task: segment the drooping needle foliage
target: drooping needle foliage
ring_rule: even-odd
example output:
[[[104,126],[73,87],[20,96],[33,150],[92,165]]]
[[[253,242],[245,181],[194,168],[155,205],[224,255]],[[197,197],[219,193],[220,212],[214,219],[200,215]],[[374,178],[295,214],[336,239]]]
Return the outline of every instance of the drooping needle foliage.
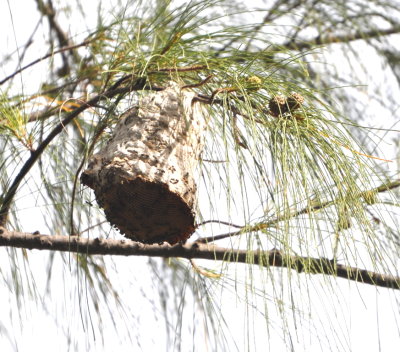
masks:
[[[397,1],[379,2],[368,0],[343,2],[321,1],[264,1],[251,10],[247,5],[221,1],[135,1],[97,9],[97,20],[88,17],[84,27],[80,22],[87,13],[83,3],[81,9],[56,9],[52,2],[37,0],[38,12],[49,35],[39,48],[43,56],[23,59],[30,47],[16,43],[18,71],[8,71],[0,82],[0,225],[15,231],[89,238],[124,238],[106,222],[102,209],[97,206],[92,191],[80,183],[79,178],[89,158],[108,141],[121,115],[141,101],[141,97],[163,90],[173,80],[183,89],[194,91],[194,102],[205,105],[208,113],[204,149],[198,162],[198,199],[195,234],[187,241],[226,247],[226,257],[221,261],[196,263],[196,259],[134,260],[147,276],[143,285],[137,272],[131,279],[128,261],[76,253],[67,254],[51,253],[47,262],[47,281],[36,285],[36,273],[30,274],[31,252],[7,249],[8,269],[1,269],[4,280],[16,295],[17,306],[22,308],[27,287],[39,301],[57,287],[52,278],[59,271],[70,270],[77,286],[67,291],[85,293],[78,301],[82,324],[96,336],[103,328],[101,314],[108,310],[108,318],[118,331],[121,320],[127,323],[123,335],[135,340],[128,327],[139,315],[120,288],[125,285],[149,301],[156,318],[163,317],[165,325],[164,335],[173,350],[184,350],[201,336],[206,336],[211,350],[261,348],[258,334],[280,335],[284,346],[292,349],[308,345],[307,337],[315,330],[321,347],[331,341],[330,349],[348,350],[350,345],[346,331],[340,331],[340,324],[332,323],[332,331],[317,326],[341,306],[342,288],[337,287],[338,264],[398,277],[399,273],[398,178],[393,152],[379,149],[390,138],[399,145],[396,129],[375,119],[382,129],[365,128],[372,113],[398,117],[398,102],[393,99],[398,91],[399,55],[390,41],[400,32]],[[360,53],[364,49],[374,58],[390,66],[393,91],[381,98],[360,84],[360,80],[373,74],[390,75],[385,69],[372,74]],[[229,304],[240,306],[244,327],[240,338],[230,331]],[[276,251],[284,263],[277,265],[259,257],[260,251]],[[246,266],[233,254],[240,250],[247,250]],[[16,62],[10,56],[3,61],[6,69]],[[314,257],[331,266],[316,268]],[[67,28],[64,15],[71,20],[70,32],[63,32]],[[145,332],[138,330],[136,345]],[[318,311],[311,301],[318,296]],[[298,324],[305,321],[310,325],[299,329]],[[183,337],[188,328],[192,338]],[[238,302],[226,304],[234,296]],[[257,327],[262,316],[263,328]],[[329,296],[332,302],[323,302]]]

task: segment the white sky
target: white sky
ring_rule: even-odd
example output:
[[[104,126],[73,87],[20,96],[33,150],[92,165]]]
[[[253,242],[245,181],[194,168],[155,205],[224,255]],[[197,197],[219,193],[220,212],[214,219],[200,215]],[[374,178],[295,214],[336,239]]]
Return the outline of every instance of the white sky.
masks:
[[[99,351],[132,351],[132,344],[127,341],[127,333],[121,325],[125,319],[132,325],[131,338],[136,342],[135,333],[141,334],[140,342],[143,352],[155,348],[162,350],[173,350],[172,346],[165,346],[164,325],[163,320],[155,321],[148,298],[138,290],[138,284],[150,292],[157,289],[145,270],[147,258],[113,258],[117,272],[110,268],[109,273],[129,311],[135,312],[132,316],[120,317],[116,313],[117,334],[108,315],[104,312],[103,335],[95,334],[96,343],[91,329],[88,314],[91,310],[93,324],[97,324],[96,314],[86,301],[85,290],[79,287],[75,269],[64,265],[58,258],[51,281],[52,292],[50,300],[46,295],[47,271],[46,267],[47,253],[34,250],[28,257],[39,297],[47,301],[45,312],[42,304],[35,304],[35,297],[18,304],[4,281],[0,283],[0,337],[0,351],[14,351],[13,346],[18,342],[18,351],[80,351],[84,350]],[[328,296],[320,287],[325,279],[319,276],[306,281],[309,286],[309,299],[304,298],[303,313],[308,314],[311,306],[317,313],[321,323],[311,327],[304,325],[297,326],[299,341],[293,341],[296,351],[322,351],[321,346],[318,342],[318,332],[325,329],[325,333],[329,335],[330,324],[339,330],[342,325],[344,334],[348,339],[352,351],[394,351],[400,346],[398,294],[390,290],[354,284],[339,279],[333,286],[334,294]],[[19,0],[15,1],[1,0],[0,8],[0,55],[13,52],[18,44],[26,43],[39,18],[34,1]],[[238,300],[236,294],[225,293],[222,297],[220,307],[224,313],[231,332],[239,341],[239,350],[244,350],[244,325],[246,313],[244,304]],[[262,351],[267,346],[278,351],[284,348],[278,334],[281,328],[268,332],[262,318],[254,317],[256,341],[248,342],[250,347]],[[21,83],[25,89],[29,89],[31,83],[34,90],[42,73],[35,67],[21,75]],[[46,53],[46,48],[37,39],[23,62],[27,63]],[[31,228],[42,228],[41,220],[32,216],[32,204],[27,206],[26,224]],[[14,71],[15,62],[4,66],[0,64],[0,79]],[[381,144],[384,156],[394,159],[393,145]],[[0,267],[9,267],[5,249],[1,249]],[[90,12],[94,17],[84,19],[82,31],[96,19],[95,9]],[[293,292],[298,292],[295,287],[304,284],[304,273],[298,279],[294,277]],[[232,279],[237,275],[244,279],[246,274],[244,270],[231,271]],[[379,117],[376,121],[377,127],[392,127]],[[193,348],[191,336],[185,336],[186,350]],[[45,40],[47,33],[43,32],[47,24],[40,27],[38,38]],[[250,295],[259,309],[263,310],[262,301]],[[203,350],[204,342],[197,338],[196,350]],[[185,318],[190,321],[193,308],[188,306]],[[70,334],[75,344],[67,349],[67,339]],[[386,79],[381,85],[394,85],[393,78]],[[279,326],[279,315],[271,310],[272,315]],[[200,262],[205,265],[218,268],[219,264]],[[371,104],[376,112],[380,108],[374,100]],[[274,297],[273,286],[268,286],[272,291],[267,293],[270,297]],[[389,121],[395,121],[400,116],[388,116]],[[287,292],[277,293],[277,297],[287,297]],[[244,300],[246,292],[241,288],[239,292]],[[371,67],[377,64],[371,55]],[[366,97],[370,94],[366,80]],[[280,270],[275,270],[273,274],[279,276]],[[106,262],[111,266],[111,260],[107,257]],[[286,279],[286,273],[282,273],[282,280]],[[370,114],[369,119],[378,114]],[[310,333],[302,334],[309,329]],[[76,2],[71,2],[73,8]]]

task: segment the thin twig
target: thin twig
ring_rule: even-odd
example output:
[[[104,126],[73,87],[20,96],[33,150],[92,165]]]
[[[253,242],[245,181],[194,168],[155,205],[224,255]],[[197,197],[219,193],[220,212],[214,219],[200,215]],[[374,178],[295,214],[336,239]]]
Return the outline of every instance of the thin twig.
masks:
[[[17,68],[20,67],[21,67],[21,63],[22,63],[24,59],[28,49],[33,43],[34,41],[33,39],[41,23],[41,20],[39,20],[36,25],[28,40],[24,46],[22,51],[20,55],[19,55]]]
[[[205,224],[212,223],[216,223],[226,225],[231,227],[242,228],[243,228],[243,225],[237,225],[230,222],[223,221],[219,220],[214,220],[210,219],[212,220],[207,220],[199,223],[195,225],[195,228],[198,228],[205,225]]]
[[[253,121],[257,123],[264,124],[265,124],[265,120],[261,120],[254,117],[253,118],[247,115],[242,112],[237,108],[231,104],[224,104],[224,101],[221,99],[217,99],[216,100],[215,95],[222,91],[224,91],[220,89],[218,89],[213,92],[211,96],[209,96],[202,94],[196,94],[193,99],[193,103],[197,101],[202,103],[211,105],[216,104],[227,108],[234,113],[250,121]],[[264,109],[263,113],[270,115],[269,111]],[[255,109],[257,109],[257,107],[255,106],[251,106]],[[236,98],[241,99],[241,96]],[[229,91],[233,93],[234,90]]]
[[[341,35],[328,35],[323,37],[319,36],[309,41],[301,42],[290,42],[283,44],[279,46],[280,50],[283,48],[295,50],[305,50],[313,48],[313,47],[336,43],[349,43],[357,40],[364,39],[364,40],[377,38],[394,34],[400,33],[400,26],[395,26],[389,29],[381,30],[376,29],[368,31],[357,31],[353,34]]]
[[[56,11],[53,4],[52,0],[48,0],[46,5],[43,0],[36,0],[39,10],[43,16],[46,16],[49,22],[49,26],[51,31],[55,32],[58,41],[59,47],[69,46],[73,46],[74,43],[64,31],[61,26],[56,19]],[[63,53],[61,54],[63,65],[61,69],[62,75],[67,75],[70,71],[70,65],[67,56]],[[68,51],[74,62],[77,63],[81,60],[79,56],[72,49]]]
[[[86,40],[79,44],[74,45],[61,48],[51,53],[47,54],[40,58],[35,60],[16,71],[2,80],[0,81],[0,85],[4,84],[6,82],[14,77],[18,74],[30,67],[31,67],[38,63],[55,55],[56,54],[64,52],[68,50],[74,49],[79,47],[84,46],[96,39],[97,38],[92,38],[94,39]]]
[[[213,78],[213,75],[210,75],[205,78],[205,79],[198,83],[186,85],[181,88],[181,89],[185,89],[196,88],[201,86],[205,84],[212,78]]]
[[[56,15],[56,13],[53,5],[52,0],[47,0],[47,4],[46,4],[41,0],[36,0],[37,4],[38,4],[38,8],[42,15],[47,17],[49,22],[50,27],[56,34],[60,46],[71,46],[72,44],[69,38],[55,19]]]
[[[273,20],[277,19],[283,15],[288,13],[292,13],[297,6],[301,5],[301,0],[297,0],[297,1],[291,4],[286,4],[289,2],[285,0],[277,0],[267,11],[267,13],[261,23],[255,24],[253,28],[249,31],[252,35],[246,46],[245,50],[247,51],[249,47],[251,42],[256,36],[257,32],[259,32],[261,28]],[[220,49],[219,48],[214,56],[218,57],[229,48],[230,48],[238,41],[244,39],[240,36],[236,36],[233,38]],[[282,5],[289,5],[284,11],[278,9]]]
[[[248,51],[252,42],[257,36],[258,32],[266,25],[276,19],[289,13],[295,13],[296,7],[302,5],[302,0],[298,0],[292,3],[285,0],[278,0],[268,11],[262,22],[254,27],[251,32],[251,37],[248,41],[244,51]],[[288,5],[284,10],[280,10],[279,7],[282,5]],[[305,16],[301,19],[304,20]],[[298,24],[297,27],[301,28]],[[314,1],[320,1],[316,0]]]
[[[279,216],[272,220],[267,222],[261,222],[254,225],[244,226],[238,231],[221,234],[219,235],[206,237],[196,240],[196,243],[210,243],[214,241],[236,236],[251,232],[263,230],[267,228],[271,227],[282,221],[292,219],[302,215],[317,211],[332,205],[336,203],[336,199],[331,201],[321,202],[322,203],[312,206],[307,206],[300,210],[294,212],[290,214],[286,214]],[[356,196],[361,198],[364,194],[372,192],[370,194],[380,193],[400,187],[400,180],[396,180],[379,186],[368,191],[362,192]]]

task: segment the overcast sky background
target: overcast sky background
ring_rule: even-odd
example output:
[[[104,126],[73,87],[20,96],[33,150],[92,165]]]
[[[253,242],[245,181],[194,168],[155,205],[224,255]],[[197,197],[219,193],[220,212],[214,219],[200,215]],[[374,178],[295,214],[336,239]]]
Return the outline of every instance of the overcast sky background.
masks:
[[[4,280],[0,282],[0,337],[0,351],[17,351],[13,346],[18,342],[18,351],[65,351],[70,334],[73,340],[70,351],[82,351],[92,346],[95,338],[96,351],[132,351],[132,345],[137,344],[144,352],[154,348],[165,350],[164,321],[158,320],[149,297],[157,290],[157,283],[148,275],[146,258],[106,258],[110,276],[129,313],[118,312],[118,308],[110,301],[110,309],[115,309],[116,329],[107,312],[108,307],[100,307],[104,312],[102,336],[90,325],[99,323],[87,300],[85,289],[80,286],[72,263],[70,267],[57,258],[51,281],[51,299],[45,294],[47,289],[47,272],[46,267],[48,252],[30,251],[29,256],[30,269],[35,280],[35,293],[26,292],[27,301],[18,303]],[[319,340],[319,333],[330,335],[330,330],[342,331],[353,351],[394,351],[400,344],[398,294],[390,290],[349,283],[344,280],[332,280],[332,291],[341,292],[333,301],[321,288],[325,279],[320,276],[307,281],[313,284],[309,289],[309,296],[303,310],[308,314],[308,304],[319,309],[317,321],[310,325],[290,326],[295,337],[297,328],[299,341],[293,341],[295,350],[320,351],[322,347],[329,348],[329,339]],[[19,0],[12,1],[0,0],[0,57],[13,52],[17,60],[6,65],[0,64],[0,79],[15,71],[18,56],[17,43],[19,47],[26,43],[40,18],[34,1]],[[254,318],[254,329],[256,340],[249,343],[259,350],[266,346],[278,351],[284,348],[279,333],[279,314],[271,310],[271,320],[277,321],[276,331],[268,331],[262,316],[249,317],[241,298],[246,299],[246,292],[242,287],[237,294],[232,290],[223,294],[220,303],[220,309],[225,312],[229,329],[238,342],[238,349],[243,351],[245,319]],[[37,82],[46,76],[45,63],[24,72],[14,81],[18,86],[12,89],[27,92],[37,89]],[[28,197],[32,189],[26,188],[23,211],[26,230],[45,229],[46,225],[40,217],[35,215],[35,197]],[[399,116],[385,115],[376,100],[371,100],[369,112],[364,122],[379,127],[390,128],[399,120]],[[47,53],[47,21],[39,27],[33,44],[26,54],[25,64]],[[398,89],[397,81],[386,71],[378,71],[376,76],[365,77],[365,100],[369,99],[372,83],[388,89]],[[94,28],[97,15],[94,2],[89,2],[92,9],[84,19],[77,15],[72,15],[70,25],[76,31],[77,25],[81,26],[82,40],[86,35],[88,28]],[[396,160],[394,146],[388,137],[379,147],[385,158]],[[196,350],[202,351],[206,342],[201,332],[203,321],[198,321],[199,334],[196,338]],[[245,270],[235,267],[225,279],[228,285],[230,278],[236,277],[245,281]],[[9,262],[6,248],[0,248],[0,268],[15,264]],[[185,350],[192,350],[193,339],[189,332],[184,337]],[[193,319],[193,305],[185,307],[185,319]],[[376,56],[368,54],[372,73],[377,66]],[[302,276],[295,275],[293,286],[302,285]],[[272,272],[285,281],[287,275],[277,269]],[[220,264],[199,262],[218,269]],[[42,302],[36,303],[37,298],[46,300],[44,311]],[[261,300],[253,299],[255,304],[262,304]],[[131,332],[121,326],[132,326]],[[140,292],[139,285],[147,292]],[[60,20],[61,26],[66,24]]]

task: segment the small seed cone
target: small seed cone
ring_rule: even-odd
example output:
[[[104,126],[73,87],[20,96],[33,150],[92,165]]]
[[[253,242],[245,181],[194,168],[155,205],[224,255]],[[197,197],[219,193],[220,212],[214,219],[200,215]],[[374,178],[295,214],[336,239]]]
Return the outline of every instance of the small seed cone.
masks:
[[[288,109],[291,111],[298,109],[304,102],[304,97],[297,93],[292,93],[287,99],[287,100]]]
[[[278,117],[289,111],[288,110],[287,99],[283,96],[279,95],[272,98],[269,102],[269,108],[270,112],[274,117]]]

